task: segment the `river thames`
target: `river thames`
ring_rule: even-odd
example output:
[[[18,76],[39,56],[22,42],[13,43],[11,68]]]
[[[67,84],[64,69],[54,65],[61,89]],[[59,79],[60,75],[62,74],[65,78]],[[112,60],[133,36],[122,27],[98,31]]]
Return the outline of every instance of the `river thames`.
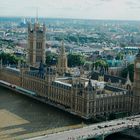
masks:
[[[39,135],[43,135],[48,134],[54,132],[66,130],[72,128],[77,128],[83,126],[83,120],[76,117],[65,112],[45,104],[29,98],[23,95],[14,92],[9,90],[2,87],[0,87],[0,140],[24,139],[26,138],[35,137]],[[121,140],[122,140],[122,136],[121,135],[116,138],[115,136],[115,140]],[[123,138],[123,140],[127,140],[131,140],[128,136],[127,139]],[[114,140],[113,137],[109,139]]]

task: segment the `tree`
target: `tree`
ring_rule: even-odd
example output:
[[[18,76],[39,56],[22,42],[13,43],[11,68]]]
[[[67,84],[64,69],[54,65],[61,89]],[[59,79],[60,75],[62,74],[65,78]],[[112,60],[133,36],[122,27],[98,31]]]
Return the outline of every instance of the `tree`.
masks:
[[[3,64],[18,64],[18,62],[19,60],[24,61],[24,60],[18,57],[13,54],[5,53],[4,52],[0,54],[0,59],[4,60],[3,61]]]
[[[52,65],[56,65],[56,64],[58,60],[58,55],[55,53],[47,53],[46,56],[46,65],[51,66]]]
[[[116,57],[116,60],[123,60],[124,56],[124,54],[122,53],[118,53]]]
[[[127,74],[129,71],[130,79],[133,83],[134,79],[134,64],[131,64],[126,67],[128,68],[124,68],[121,73],[121,76],[124,78],[128,77],[127,76]]]
[[[107,69],[108,69],[108,64],[105,60],[101,59],[97,60],[95,63],[94,62],[92,67],[94,68],[94,66],[97,70],[97,67],[103,67]]]
[[[85,61],[85,56],[81,54],[77,53],[71,53],[69,54],[68,55],[68,66],[71,67],[80,66],[84,64],[86,60]]]

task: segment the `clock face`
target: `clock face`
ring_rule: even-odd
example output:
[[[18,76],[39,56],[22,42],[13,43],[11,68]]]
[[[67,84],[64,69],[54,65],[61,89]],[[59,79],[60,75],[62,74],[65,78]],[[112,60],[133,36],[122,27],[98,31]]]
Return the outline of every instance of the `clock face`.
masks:
[[[136,64],[136,68],[140,68],[140,63],[138,61]]]

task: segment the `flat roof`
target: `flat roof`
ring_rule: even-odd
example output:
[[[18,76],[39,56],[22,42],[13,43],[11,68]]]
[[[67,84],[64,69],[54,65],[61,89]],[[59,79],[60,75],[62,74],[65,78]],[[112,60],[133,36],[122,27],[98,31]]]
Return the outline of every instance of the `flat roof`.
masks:
[[[62,84],[66,86],[72,87],[72,85],[70,84],[59,81],[53,81],[56,83]]]

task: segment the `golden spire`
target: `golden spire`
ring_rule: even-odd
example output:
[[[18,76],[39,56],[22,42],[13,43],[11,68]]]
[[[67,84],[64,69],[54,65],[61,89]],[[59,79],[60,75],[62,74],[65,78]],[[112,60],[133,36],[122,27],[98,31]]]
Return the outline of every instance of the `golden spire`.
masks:
[[[125,84],[127,85],[131,85],[131,83],[129,71],[128,70],[126,82]]]
[[[20,69],[21,65],[21,60],[18,60],[18,64],[17,68]]]
[[[61,51],[61,55],[64,55],[65,53],[64,40],[62,40]]]
[[[130,78],[130,74],[128,70],[127,77],[127,81],[131,81]]]
[[[38,7],[36,7],[36,14],[35,23],[38,23]]]

